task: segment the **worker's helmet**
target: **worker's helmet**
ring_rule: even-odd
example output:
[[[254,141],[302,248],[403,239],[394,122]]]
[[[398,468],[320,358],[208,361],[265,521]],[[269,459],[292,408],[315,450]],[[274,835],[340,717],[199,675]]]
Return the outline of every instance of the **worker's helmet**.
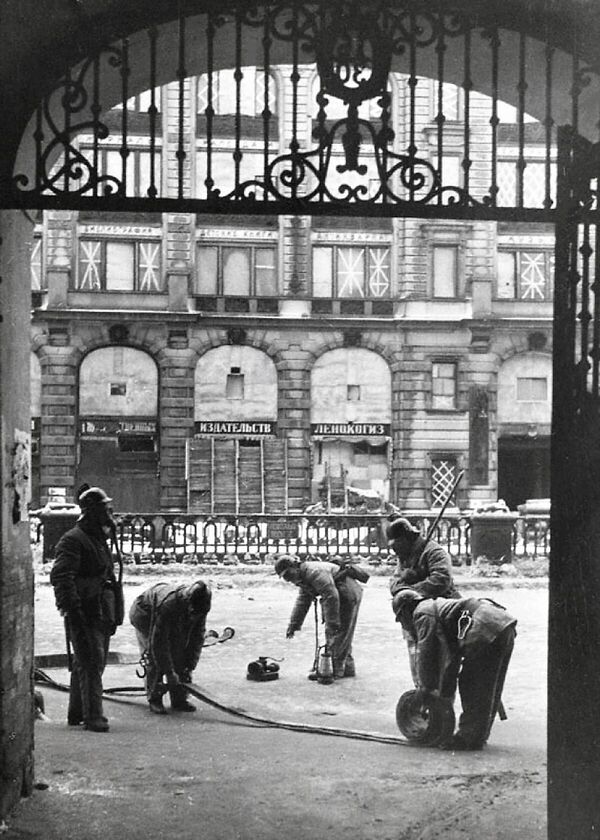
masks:
[[[401,517],[393,520],[387,527],[386,535],[389,542],[398,538],[406,537],[413,540],[420,534],[420,530],[411,524],[408,519]]]
[[[291,568],[296,568],[300,565],[300,561],[296,558],[290,555],[281,555],[277,560],[274,566],[274,570],[277,575],[281,577],[284,572]]]
[[[190,608],[195,612],[201,612],[208,613],[211,606],[211,590],[201,579],[191,584],[188,591]]]
[[[80,494],[78,498],[78,503],[83,513],[96,506],[109,503],[113,501],[100,487],[89,487]]]
[[[415,590],[407,588],[399,591],[393,597],[392,604],[393,610],[398,620],[409,620],[413,610],[420,601],[424,600],[424,596]]]
[[[420,593],[413,589],[407,588],[399,591],[394,597],[395,603],[402,604],[416,602],[424,600],[424,596]]]

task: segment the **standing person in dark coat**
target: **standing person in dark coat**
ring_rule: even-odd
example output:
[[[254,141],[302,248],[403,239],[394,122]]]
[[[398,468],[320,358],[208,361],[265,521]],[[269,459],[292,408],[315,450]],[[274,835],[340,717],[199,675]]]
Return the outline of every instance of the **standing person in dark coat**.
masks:
[[[82,512],[75,526],[61,537],[56,547],[56,559],[51,570],[50,579],[54,589],[57,608],[65,618],[65,627],[73,649],[68,712],[68,725],[84,724],[86,730],[97,732],[109,731],[109,724],[103,713],[102,695],[103,691],[102,679],[108,652],[110,638],[117,626],[116,603],[116,582],[111,554],[107,542],[107,536],[115,526],[110,507],[112,499],[99,487],[89,487],[77,499]]]
[[[396,607],[398,594],[408,588],[413,589],[425,598],[445,597],[449,598],[460,597],[453,580],[451,558],[442,546],[432,540],[426,540],[417,529],[405,518],[400,517],[394,520],[388,525],[387,532],[388,546],[396,553],[398,560],[390,582],[390,590],[392,597],[392,607],[396,616],[396,621],[400,621]],[[407,645],[412,676],[415,680],[415,650],[413,637],[402,628]]]
[[[163,675],[165,677],[173,711],[194,712],[195,706],[187,700],[187,691],[182,684],[191,682],[191,675],[198,663],[205,636],[206,617],[211,607],[211,590],[201,579],[191,584],[173,585],[161,582],[154,585],[135,598],[129,613],[131,623],[135,629],[146,670],[146,690],[150,710],[157,714],[167,714],[163,702]]]
[[[333,660],[334,678],[355,677],[355,665],[352,652],[352,643],[362,596],[361,586],[338,564],[325,561],[301,561],[296,558],[284,555],[275,562],[275,572],[285,580],[299,587],[300,591],[295,602],[286,633],[286,638],[292,638],[301,628],[309,609],[315,598],[320,597],[323,620],[325,624],[326,643]],[[308,674],[309,679],[316,679],[317,675],[314,670]]]
[[[408,589],[399,593],[397,601],[398,614],[404,628],[415,639],[417,688],[421,690],[453,701],[458,681],[462,710],[457,731],[441,748],[456,750],[481,750],[488,740],[494,720],[499,708],[506,674],[514,646],[517,620],[500,605],[486,598],[426,599],[418,592]]]

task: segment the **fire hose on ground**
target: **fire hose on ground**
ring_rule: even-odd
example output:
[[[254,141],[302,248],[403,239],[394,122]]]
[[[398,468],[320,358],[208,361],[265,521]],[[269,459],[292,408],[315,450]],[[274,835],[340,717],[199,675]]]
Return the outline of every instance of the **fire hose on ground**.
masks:
[[[183,686],[189,694],[204,703],[218,710],[244,720],[250,723],[268,728],[276,728],[311,734],[320,734],[396,745],[409,746],[414,745],[411,741],[392,736],[379,735],[358,730],[318,726],[285,721],[278,721],[251,714],[240,708],[226,705],[207,695],[203,689],[193,683],[184,683]],[[123,686],[105,689],[103,695],[108,700],[135,705],[139,704],[135,701],[117,695],[137,694],[145,691],[144,686]],[[36,668],[34,674],[35,682],[49,688],[69,693],[69,686],[65,685],[54,680],[44,671]]]
[[[396,720],[401,731],[407,735],[406,739],[349,729],[319,726],[286,721],[279,721],[252,714],[240,708],[226,705],[211,697],[200,687],[192,683],[184,683],[183,686],[189,694],[204,703],[222,712],[234,716],[254,725],[311,734],[318,734],[388,744],[407,746],[436,746],[439,742],[452,733],[454,726],[454,714],[452,708],[446,703],[440,703],[438,698],[418,696],[418,692],[412,690],[404,693],[398,702],[396,713]],[[103,695],[107,700],[134,705],[139,705],[136,701],[127,699],[125,695],[137,695],[145,691],[144,686],[120,686],[105,689]],[[34,674],[35,682],[49,688],[69,693],[69,686],[58,682],[41,669],[36,668]]]

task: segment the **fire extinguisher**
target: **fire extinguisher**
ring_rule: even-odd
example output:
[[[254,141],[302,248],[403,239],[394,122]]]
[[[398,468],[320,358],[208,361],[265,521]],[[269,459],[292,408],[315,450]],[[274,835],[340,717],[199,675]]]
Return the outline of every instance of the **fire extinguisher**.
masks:
[[[317,663],[317,681],[322,684],[330,684],[334,682],[334,678],[333,661],[332,656],[328,648],[327,643],[319,648]]]

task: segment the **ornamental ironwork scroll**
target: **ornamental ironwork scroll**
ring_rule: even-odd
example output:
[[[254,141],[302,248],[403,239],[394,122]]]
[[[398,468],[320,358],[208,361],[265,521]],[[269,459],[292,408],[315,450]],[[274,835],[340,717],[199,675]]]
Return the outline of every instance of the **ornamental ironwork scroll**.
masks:
[[[349,207],[361,214],[421,213],[427,205],[457,216],[466,212],[490,219],[499,202],[498,147],[501,137],[498,113],[498,86],[502,33],[484,11],[470,17],[450,0],[432,3],[421,0],[311,0],[268,0],[253,2],[225,0],[217,7],[189,0],[181,17],[162,28],[153,28],[110,46],[68,72],[37,109],[29,139],[33,166],[16,164],[11,184],[0,184],[0,203],[44,207],[82,207],[255,213],[342,212]],[[482,159],[474,160],[471,135],[472,51],[475,40],[489,62],[492,108],[486,137],[489,179],[482,178]],[[525,209],[527,52],[523,34],[517,72],[518,119],[515,134],[517,196],[502,207]],[[248,177],[248,165],[254,165],[245,134],[242,87],[249,56],[263,79],[264,99],[251,135],[261,165]],[[463,141],[447,148],[443,88],[448,71],[445,57],[451,45],[462,62],[462,81],[454,81],[463,101],[463,113],[452,130]],[[225,178],[216,157],[223,154],[216,100],[217,75],[225,68],[233,69],[235,100]],[[552,72],[553,50],[547,48],[546,117],[539,127],[545,143],[545,190],[540,212],[553,210],[552,177],[554,134]],[[427,138],[417,118],[417,100],[424,81],[418,58],[428,55],[430,74],[436,78],[435,110]],[[125,104],[138,92],[142,75],[150,98],[142,112],[146,181],[137,191],[133,175],[139,156],[139,124]],[[197,115],[202,132],[189,141],[189,82],[203,74],[207,84],[206,104]],[[291,88],[291,111],[284,134],[273,113],[273,67]],[[171,80],[177,87],[176,108],[166,141],[159,112],[159,86]],[[574,126],[579,98],[596,72],[575,62],[572,89]],[[316,68],[315,110],[308,130],[301,83],[306,84],[306,67]],[[398,85],[398,66],[402,66],[402,120],[391,77]],[[446,172],[445,153],[459,156],[459,174]],[[177,51],[166,50],[161,39],[167,36]],[[202,170],[194,189],[189,173]],[[218,53],[227,42],[227,61]]]

